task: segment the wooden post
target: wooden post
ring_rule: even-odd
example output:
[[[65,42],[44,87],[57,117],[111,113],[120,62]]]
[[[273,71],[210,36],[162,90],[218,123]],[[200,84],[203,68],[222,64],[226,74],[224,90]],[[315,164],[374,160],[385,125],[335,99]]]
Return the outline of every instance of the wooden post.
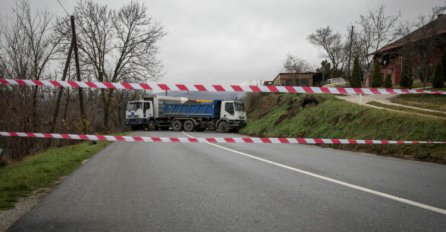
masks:
[[[77,81],[81,81],[80,72],[80,67],[78,54],[78,50],[76,32],[75,27],[74,16],[71,16],[71,22],[72,36],[74,48],[75,60],[76,71]],[[79,91],[80,111],[81,117],[82,129],[84,133],[87,133],[85,112],[84,108],[83,99],[83,93],[81,87],[77,90]]]
[[[348,67],[347,69],[348,73],[348,80],[350,83],[351,79],[351,74],[350,70],[351,64],[352,48],[353,42],[353,34],[354,26],[352,26],[350,36],[349,54],[348,59],[348,65],[347,63]]]
[[[53,133],[55,130],[58,115],[59,111],[61,98],[62,96],[63,88],[60,88],[58,93],[55,110],[53,114],[53,116],[50,133]],[[65,81],[66,79],[67,73],[70,63],[72,55],[73,47],[74,47],[73,40],[74,39],[72,39],[68,53],[67,59],[65,64],[64,71],[63,69],[62,81]],[[52,141],[51,138],[48,143],[48,146],[50,146]]]

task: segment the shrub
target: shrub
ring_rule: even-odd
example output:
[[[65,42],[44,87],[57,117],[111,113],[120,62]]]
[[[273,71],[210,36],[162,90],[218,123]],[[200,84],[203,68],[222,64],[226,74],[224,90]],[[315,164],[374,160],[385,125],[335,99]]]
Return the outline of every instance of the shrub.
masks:
[[[384,86],[386,88],[392,88],[393,86],[392,82],[392,78],[391,74],[387,74],[385,79]]]
[[[374,62],[374,67],[372,77],[372,87],[381,87],[383,84],[383,79],[381,71],[381,67],[380,62],[376,59]]]
[[[435,71],[432,82],[432,86],[435,88],[442,88],[444,87],[443,72],[443,68],[441,64],[441,63],[436,66]]]
[[[361,87],[361,71],[358,57],[355,57],[354,61],[352,77],[350,82],[350,86],[356,88]]]
[[[402,70],[400,84],[401,87],[410,88],[412,87],[413,80],[412,79],[413,74],[412,69],[410,62],[406,59],[403,59]]]

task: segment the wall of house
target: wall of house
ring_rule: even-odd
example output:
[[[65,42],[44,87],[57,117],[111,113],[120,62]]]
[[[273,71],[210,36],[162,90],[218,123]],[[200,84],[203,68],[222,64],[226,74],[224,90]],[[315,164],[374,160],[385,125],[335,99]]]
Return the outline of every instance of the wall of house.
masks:
[[[382,65],[382,75],[384,79],[390,73],[392,76],[392,82],[394,85],[398,85],[401,79],[402,61],[403,57],[401,55],[397,57],[392,59],[387,65]],[[428,81],[430,81],[430,75],[432,75],[435,67],[441,60],[443,53],[444,47],[438,47],[432,54],[428,62],[428,72],[429,74]],[[421,74],[425,65],[425,63],[421,55],[412,63],[413,73],[415,79],[419,79],[423,76]],[[372,72],[370,72],[366,82],[366,87],[370,86],[372,76]],[[375,56],[374,59],[380,59],[380,56]]]
[[[279,76],[274,79],[273,84],[277,86],[313,86],[313,78],[314,74],[308,74],[295,73],[291,74],[279,74]]]

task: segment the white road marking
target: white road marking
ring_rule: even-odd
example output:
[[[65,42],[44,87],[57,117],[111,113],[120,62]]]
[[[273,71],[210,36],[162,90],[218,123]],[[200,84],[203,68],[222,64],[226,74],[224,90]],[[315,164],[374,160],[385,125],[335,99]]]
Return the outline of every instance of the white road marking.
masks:
[[[296,172],[310,176],[330,182],[354,189],[372,194],[407,204],[442,214],[446,215],[446,209],[443,209],[421,203],[400,197],[381,192],[363,187],[345,182],[328,177],[289,166],[272,161],[242,152],[225,147],[217,144],[206,142],[208,144],[243,156],[260,161],[276,166],[292,171]],[[191,138],[196,138],[184,132],[183,134]]]

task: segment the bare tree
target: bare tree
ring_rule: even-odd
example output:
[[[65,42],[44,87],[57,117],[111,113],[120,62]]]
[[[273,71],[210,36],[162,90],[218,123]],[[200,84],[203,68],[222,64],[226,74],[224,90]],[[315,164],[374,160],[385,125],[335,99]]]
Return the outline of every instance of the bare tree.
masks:
[[[308,72],[312,71],[312,67],[311,66],[308,62],[303,59],[299,58],[299,57],[288,54],[287,57],[286,61],[284,62],[283,67],[285,72],[295,73]]]
[[[397,25],[397,23],[400,17],[400,12],[396,15],[386,15],[385,6],[381,5],[375,9],[371,10],[365,15],[360,15],[360,19],[357,23],[359,27],[358,44],[356,45],[361,47],[357,51],[361,54],[356,54],[361,57],[366,70],[370,70],[369,69],[372,63],[371,54],[375,52],[394,38],[394,31]]]
[[[165,35],[162,26],[147,14],[147,9],[143,4],[133,1],[116,10],[110,9],[105,5],[101,5],[91,1],[81,2],[76,7],[74,13],[78,30],[78,37],[81,59],[82,68],[86,75],[102,82],[108,82],[158,80],[160,75],[161,65],[156,56],[158,52],[157,42]],[[111,102],[114,90],[102,90],[103,108],[103,117],[104,127],[108,129]]]
[[[311,34],[307,37],[310,43],[323,49],[324,53],[323,57],[329,59],[331,63],[333,68],[332,75],[333,77],[333,72],[335,72],[341,68],[343,61],[345,57],[344,50],[344,44],[342,43],[342,39],[341,34],[333,32],[331,28],[328,26],[323,28],[317,29],[315,33]]]
[[[0,69],[3,75],[8,78],[28,79],[39,80],[45,77],[51,67],[50,63],[54,60],[56,51],[59,45],[60,40],[54,38],[52,32],[52,18],[50,14],[47,10],[39,11],[31,10],[29,3],[25,1],[18,2],[13,10],[14,14],[10,19],[6,18],[0,18],[0,57]],[[39,102],[45,103],[46,99],[39,101],[38,97],[39,93],[47,92],[46,90],[35,87],[31,88],[27,87],[8,88],[2,93],[9,98],[5,105],[0,106],[4,111],[9,113],[3,122],[5,123],[6,129],[12,129],[26,131],[34,131],[42,129],[46,119],[38,118],[39,106]],[[20,150],[29,153],[34,143],[32,139],[26,139],[25,142],[20,144]],[[7,146],[15,146],[17,145],[11,144]]]
[[[5,74],[11,78],[29,79],[40,80],[49,66],[49,64],[53,59],[59,44],[60,40],[52,38],[52,34],[51,25],[52,21],[51,16],[48,11],[40,11],[32,12],[27,1],[22,1],[17,4],[15,10],[15,19],[8,21],[4,19],[1,20],[1,29],[3,37],[1,38],[2,44],[1,49],[3,54],[0,64]],[[34,87],[32,93],[31,120],[31,129],[35,129],[36,124],[37,98],[38,88]]]

